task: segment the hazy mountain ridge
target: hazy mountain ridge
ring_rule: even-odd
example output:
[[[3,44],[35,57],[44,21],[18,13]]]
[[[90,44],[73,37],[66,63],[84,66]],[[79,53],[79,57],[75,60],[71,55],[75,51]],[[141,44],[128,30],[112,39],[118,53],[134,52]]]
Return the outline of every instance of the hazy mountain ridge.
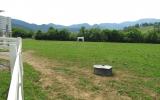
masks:
[[[123,28],[128,26],[132,26],[136,24],[149,23],[160,22],[160,19],[150,18],[144,18],[146,19],[142,19],[135,21],[128,21],[120,23],[105,23],[90,25],[87,23],[78,24],[74,24],[69,26],[59,25],[51,23],[49,24],[43,24],[41,25],[33,24],[23,21],[15,19],[12,19],[12,26],[15,27],[19,27],[35,31],[39,30],[46,31],[47,31],[49,27],[53,27],[59,29],[66,28],[70,30],[71,31],[75,32],[79,31],[79,29],[83,26],[87,28],[98,27],[102,29],[106,29],[104,28],[111,29],[123,29]]]

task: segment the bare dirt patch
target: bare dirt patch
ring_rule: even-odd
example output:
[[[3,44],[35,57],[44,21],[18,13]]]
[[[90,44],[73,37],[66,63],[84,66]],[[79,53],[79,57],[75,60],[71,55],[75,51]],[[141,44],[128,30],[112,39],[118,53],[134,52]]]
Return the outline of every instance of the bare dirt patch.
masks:
[[[23,52],[23,57],[24,61],[28,63],[34,67],[34,69],[35,69],[41,73],[42,75],[41,76],[41,80],[40,80],[42,83],[42,85],[44,88],[49,86],[52,85],[52,80],[51,82],[52,78],[50,78],[56,76],[54,75],[53,74],[52,70],[49,69],[48,66],[55,66],[55,64],[48,60],[48,59],[40,57],[34,56],[34,55],[33,51],[29,51],[24,53]]]
[[[9,52],[0,52],[0,58],[3,59],[9,60]]]
[[[88,96],[89,95],[84,95],[82,94],[86,92],[84,90],[84,92],[80,94],[80,91],[75,87],[74,86],[74,79],[72,80],[64,76],[59,73],[54,72],[52,69],[54,67],[62,65],[63,64],[60,64],[54,61],[52,61],[43,57],[39,57],[35,56],[33,51],[28,51],[23,54],[24,60],[26,62],[33,66],[35,69],[41,73],[41,78],[40,80],[42,84],[42,86],[44,89],[48,89],[48,88],[52,87],[52,84],[53,86],[55,80],[56,80],[61,83],[63,84],[60,84],[64,86],[68,88],[65,90],[67,93],[68,94],[73,95],[77,98],[82,97]],[[55,91],[50,91],[49,98],[52,99],[53,99],[54,94],[56,94]]]
[[[9,53],[7,52],[0,52],[0,70],[9,70],[9,60],[8,62],[9,58]]]

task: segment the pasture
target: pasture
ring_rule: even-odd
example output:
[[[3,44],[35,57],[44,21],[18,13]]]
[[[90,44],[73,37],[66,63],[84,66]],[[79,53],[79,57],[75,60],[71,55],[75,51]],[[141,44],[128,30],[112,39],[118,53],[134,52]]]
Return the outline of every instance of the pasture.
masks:
[[[88,99],[93,99],[99,98],[103,99],[115,97],[116,98],[129,99],[144,99],[144,100],[160,99],[160,70],[160,44],[147,44],[125,43],[114,43],[92,42],[73,42],[51,41],[45,41],[27,40],[23,41],[24,52],[30,51],[34,56],[45,58],[49,61],[45,63],[54,62],[45,66],[49,69],[52,70],[53,76],[49,76],[50,80],[52,80],[46,88],[44,88],[48,93],[48,97],[55,98],[66,99],[70,100],[71,99],[85,99],[84,96]],[[113,73],[114,73],[113,77],[102,77],[93,75],[93,64],[108,64],[113,66]],[[57,76],[62,79],[56,79]],[[40,61],[36,63],[40,63]]]
[[[0,71],[0,100],[5,100],[6,99],[8,90],[10,78],[11,77],[10,74],[9,69],[3,67],[1,66],[7,63],[7,61],[6,60],[0,59],[0,66],[1,64]]]
[[[24,66],[24,84],[25,100],[45,100],[46,98],[49,100],[112,100],[156,100],[160,99],[160,51],[160,44],[149,44],[123,43],[89,42],[84,42],[56,41],[42,41],[38,40],[24,39],[23,42],[23,53],[25,65]],[[113,77],[104,77],[98,76],[93,74],[93,64],[107,64],[113,66]],[[2,75],[6,75],[7,72]]]
[[[24,71],[25,76],[24,77],[24,88],[25,96],[24,100],[45,100],[46,96],[46,94],[40,86],[40,81],[39,83],[40,76],[39,78],[40,74],[40,73],[34,70],[33,67],[25,63],[24,66],[25,66]],[[0,68],[0,100],[6,100],[7,98],[9,87],[11,77],[10,72],[8,68]],[[3,60],[0,59],[0,64],[1,64]]]

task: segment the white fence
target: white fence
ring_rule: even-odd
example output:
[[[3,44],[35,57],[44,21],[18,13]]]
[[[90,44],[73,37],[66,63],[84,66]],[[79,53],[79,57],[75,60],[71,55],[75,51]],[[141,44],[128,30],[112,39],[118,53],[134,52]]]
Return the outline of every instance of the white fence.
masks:
[[[0,37],[0,39],[1,47],[6,48],[8,48],[9,49],[10,61],[11,78],[10,86],[9,89],[8,96],[7,100],[24,100],[23,85],[23,68],[22,53],[22,39],[20,38],[12,38]]]

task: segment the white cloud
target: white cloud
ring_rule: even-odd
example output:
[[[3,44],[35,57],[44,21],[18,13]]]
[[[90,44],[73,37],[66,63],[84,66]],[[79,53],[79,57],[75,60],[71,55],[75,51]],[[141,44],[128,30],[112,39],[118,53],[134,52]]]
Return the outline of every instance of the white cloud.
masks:
[[[120,22],[128,20],[136,20],[142,18],[160,18],[160,14],[159,12],[160,6],[158,5],[159,3],[160,5],[159,0],[0,0],[0,9],[2,9],[6,11],[6,12],[1,15],[11,16],[10,17],[19,19],[33,23],[41,24],[44,23],[52,23],[68,25],[78,23],[82,23],[86,22],[92,24],[96,23],[113,22]]]

